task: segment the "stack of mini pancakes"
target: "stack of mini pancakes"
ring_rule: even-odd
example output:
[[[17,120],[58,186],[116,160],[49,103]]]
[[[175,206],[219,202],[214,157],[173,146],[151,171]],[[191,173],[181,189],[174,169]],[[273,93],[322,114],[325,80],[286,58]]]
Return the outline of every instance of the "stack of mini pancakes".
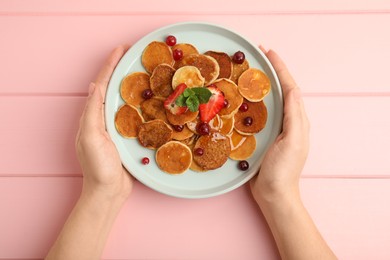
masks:
[[[164,42],[154,41],[147,45],[142,55],[142,64],[147,72],[132,72],[122,80],[120,92],[125,104],[118,109],[115,119],[115,124],[118,132],[125,138],[136,138],[143,147],[156,150],[156,162],[160,169],[170,174],[180,174],[189,169],[196,171],[205,171],[219,168],[230,158],[234,160],[244,160],[250,157],[256,149],[256,140],[254,135],[264,129],[267,119],[267,109],[262,100],[269,92],[271,88],[270,81],[265,73],[258,69],[251,68],[247,60],[240,64],[234,63],[229,55],[223,52],[208,51],[203,54],[199,53],[196,47],[188,43],[181,43],[170,47]],[[189,87],[205,87],[214,85],[224,93],[227,104],[209,123],[210,129],[210,135],[201,135],[196,131],[199,121],[199,111],[194,112],[188,111],[179,115],[174,115],[164,108],[164,101],[180,83],[184,83]],[[174,60],[172,53],[176,48],[182,50],[184,56],[178,61]],[[144,91],[149,89],[153,92],[153,98],[144,99],[143,95]],[[202,155],[197,155],[194,151],[198,148],[202,148]],[[248,116],[252,119],[251,125],[244,122]],[[244,102],[247,109],[239,109]]]

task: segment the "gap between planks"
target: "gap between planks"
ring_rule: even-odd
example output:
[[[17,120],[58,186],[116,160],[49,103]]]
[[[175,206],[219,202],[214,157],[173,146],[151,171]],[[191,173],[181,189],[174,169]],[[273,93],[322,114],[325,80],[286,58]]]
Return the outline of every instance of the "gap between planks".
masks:
[[[70,11],[60,12],[56,11],[50,12],[33,12],[35,11],[27,12],[0,12],[0,16],[131,16],[151,16],[158,15],[162,16],[181,15],[187,15],[208,16],[212,15],[223,16],[246,15],[257,16],[257,15],[264,16],[275,16],[279,15],[283,16],[292,15],[290,16],[300,15],[298,16],[305,15],[368,15],[377,14],[375,15],[385,14],[385,15],[390,13],[390,9],[385,9],[381,10],[346,10],[310,11],[282,11],[250,12],[246,11],[230,12],[225,12],[221,13],[217,12],[209,12],[205,11],[199,12],[191,12],[187,11],[177,12],[129,12],[121,12],[117,11],[105,12],[93,11],[85,12],[87,11],[79,12]]]

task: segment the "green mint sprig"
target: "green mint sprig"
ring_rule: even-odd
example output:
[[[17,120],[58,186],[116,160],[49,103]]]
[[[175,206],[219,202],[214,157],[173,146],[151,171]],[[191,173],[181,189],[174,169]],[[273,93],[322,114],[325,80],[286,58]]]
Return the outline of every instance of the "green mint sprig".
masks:
[[[198,111],[199,107],[200,104],[208,102],[212,94],[210,90],[204,87],[195,87],[193,88],[186,88],[182,94],[176,99],[176,105],[183,107],[183,106],[187,106],[190,111],[194,112]]]

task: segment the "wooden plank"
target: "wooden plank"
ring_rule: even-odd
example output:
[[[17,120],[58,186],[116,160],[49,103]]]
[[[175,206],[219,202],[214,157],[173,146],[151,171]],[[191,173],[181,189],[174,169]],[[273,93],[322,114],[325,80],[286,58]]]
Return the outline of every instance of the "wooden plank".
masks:
[[[390,165],[385,163],[388,159],[390,143],[390,117],[381,116],[386,111],[390,111],[390,96],[376,97],[319,97],[305,96],[304,100],[311,123],[311,151],[303,175],[308,176],[345,176],[390,177]],[[82,174],[75,155],[74,142],[78,127],[79,119],[84,107],[85,97],[27,97],[0,97],[0,116],[2,123],[0,130],[0,176],[36,176],[55,175],[65,176]]]
[[[247,185],[220,197],[200,200],[188,200],[172,198],[153,191],[136,182],[133,193],[121,212],[113,228],[103,256],[107,259],[181,259],[189,257],[195,259],[279,259],[272,237],[264,220],[252,199]],[[390,253],[387,247],[390,237],[389,211],[388,206],[390,202],[390,179],[301,179],[301,187],[303,200],[321,232],[340,259],[389,259]],[[0,182],[0,205],[4,210],[0,212],[0,229],[3,233],[0,237],[0,258],[42,258],[52,243],[77,199],[81,186],[82,178],[9,178],[1,177]]]
[[[110,50],[119,44],[132,43],[151,31],[162,26],[181,21],[198,20],[220,24],[239,32],[255,43],[262,43],[265,47],[276,49],[285,60],[304,92],[311,93],[389,93],[387,74],[387,64],[390,59],[390,36],[382,31],[383,26],[390,23],[390,15],[361,14],[361,15],[188,15],[167,15],[71,16],[0,16],[0,29],[2,36],[0,52],[2,75],[0,79],[0,94],[47,93],[85,93],[89,82],[94,78]]]
[[[321,12],[378,11],[390,9],[390,5],[388,1],[384,0],[373,0],[369,2],[362,0],[351,1],[347,0],[338,1],[334,0],[329,1],[323,0],[318,1],[302,0],[292,2],[284,0],[284,1],[246,0],[239,2],[228,2],[221,0],[212,1],[200,0],[189,9],[188,5],[178,0],[165,1],[153,0],[145,2],[140,1],[130,3],[125,0],[114,0],[109,2],[101,0],[72,2],[73,1],[59,1],[37,0],[32,1],[12,0],[0,1],[0,10],[4,13],[52,13],[58,12],[62,13],[66,12],[75,13],[81,12],[102,13],[114,13],[148,14],[153,13],[176,14],[187,13],[185,14],[204,13],[210,14],[221,13],[243,13],[284,12]]]

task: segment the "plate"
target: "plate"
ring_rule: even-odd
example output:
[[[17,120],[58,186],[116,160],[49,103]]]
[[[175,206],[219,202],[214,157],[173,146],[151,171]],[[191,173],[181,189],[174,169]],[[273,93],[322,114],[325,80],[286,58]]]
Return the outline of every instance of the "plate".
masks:
[[[282,91],[276,74],[271,64],[259,48],[238,34],[221,26],[208,23],[192,22],[187,22],[166,26],[150,33],[142,38],[129,49],[118,64],[112,76],[107,89],[105,104],[105,114],[107,130],[118,150],[124,167],[138,180],[150,188],[167,195],[183,198],[206,198],[226,193],[244,184],[257,173],[267,148],[272,144],[281,130],[283,111]],[[142,147],[137,140],[124,138],[117,132],[114,122],[116,111],[124,102],[120,95],[120,83],[127,74],[138,71],[145,71],[141,62],[142,51],[151,41],[164,41],[168,35],[174,35],[179,43],[189,43],[193,45],[202,53],[210,50],[226,52],[230,55],[239,50],[243,51],[251,67],[258,68],[264,71],[271,80],[271,91],[264,99],[268,112],[268,118],[266,126],[260,133],[256,134],[257,147],[252,157],[247,160],[250,166],[246,172],[238,169],[238,162],[230,159],[220,168],[201,173],[188,170],[184,173],[179,175],[170,175],[160,170],[155,161],[155,151]],[[140,162],[144,156],[151,159],[149,165],[144,165]]]

